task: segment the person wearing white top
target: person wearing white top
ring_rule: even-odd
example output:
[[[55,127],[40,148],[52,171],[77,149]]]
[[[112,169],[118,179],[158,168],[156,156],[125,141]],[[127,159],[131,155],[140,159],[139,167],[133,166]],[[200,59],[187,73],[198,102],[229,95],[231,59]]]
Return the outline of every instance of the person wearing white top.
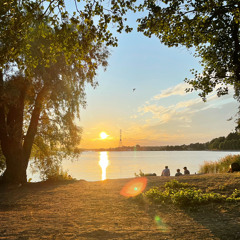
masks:
[[[168,169],[168,166],[165,166],[165,168],[162,172],[161,176],[170,176],[170,169]]]

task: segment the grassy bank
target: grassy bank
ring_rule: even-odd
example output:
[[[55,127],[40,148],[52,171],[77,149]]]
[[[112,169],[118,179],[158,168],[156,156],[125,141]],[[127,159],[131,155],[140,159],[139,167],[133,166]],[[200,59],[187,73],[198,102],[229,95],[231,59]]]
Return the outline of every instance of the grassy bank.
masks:
[[[218,160],[219,161],[211,162],[206,162],[202,165],[200,167],[199,173],[224,173],[228,172],[229,169],[231,164],[235,162],[239,164],[240,166],[240,155],[229,155],[225,157]]]

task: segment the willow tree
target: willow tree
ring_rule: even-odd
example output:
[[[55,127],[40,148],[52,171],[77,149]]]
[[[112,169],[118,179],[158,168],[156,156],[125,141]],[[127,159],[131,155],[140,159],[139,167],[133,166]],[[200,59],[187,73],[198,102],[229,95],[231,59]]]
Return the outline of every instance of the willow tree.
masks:
[[[202,73],[192,70],[195,79],[185,80],[192,85],[192,90],[200,90],[200,95],[205,101],[207,95],[216,88],[218,96],[220,96],[228,93],[228,88],[231,84],[235,90],[235,96],[238,101],[240,100],[240,9],[240,2],[235,0],[166,0],[162,1],[152,0],[147,0],[139,6],[139,10],[148,11],[148,15],[138,20],[139,24],[138,30],[142,32],[149,37],[155,35],[161,42],[169,47],[177,47],[181,45],[187,48],[194,48],[196,57],[200,57],[202,65],[204,68]]]
[[[6,168],[0,181],[11,183],[26,183],[26,171],[31,155],[38,161],[43,160],[38,166],[48,166],[52,164],[56,152],[66,153],[73,152],[74,147],[80,143],[81,129],[75,124],[74,120],[79,117],[79,105],[85,106],[85,95],[84,88],[87,83],[94,87],[98,84],[95,78],[99,66],[107,67],[107,58],[109,54],[105,46],[117,46],[117,41],[108,29],[108,24],[114,21],[120,33],[124,28],[122,18],[126,8],[131,8],[130,2],[112,4],[108,11],[96,1],[83,1],[81,7],[76,4],[81,1],[75,1],[76,7],[76,12],[68,13],[62,0],[42,1],[20,0],[3,0],[0,4],[0,114],[0,135],[1,151],[5,158]],[[131,30],[126,26],[125,31]]]

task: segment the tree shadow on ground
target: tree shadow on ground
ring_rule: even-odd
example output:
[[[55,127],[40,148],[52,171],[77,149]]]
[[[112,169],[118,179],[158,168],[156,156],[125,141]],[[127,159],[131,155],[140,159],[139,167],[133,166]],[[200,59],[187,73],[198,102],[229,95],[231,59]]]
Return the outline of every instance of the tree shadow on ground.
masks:
[[[206,206],[200,206],[194,209],[185,209],[185,213],[189,216],[195,221],[199,223],[207,228],[211,231],[214,236],[222,240],[236,239],[240,239],[240,203],[225,203],[223,204],[209,204]]]
[[[218,203],[203,205],[198,206],[194,207],[189,206],[184,208],[172,205],[162,204],[157,206],[153,204],[149,204],[140,200],[137,203],[138,207],[146,212],[151,218],[155,223],[156,227],[163,232],[167,239],[178,239],[179,236],[183,237],[180,239],[214,239],[223,240],[240,239],[240,203]],[[134,201],[133,199],[129,202],[136,203],[136,198]]]
[[[67,180],[65,181],[58,181],[50,182],[46,181],[42,182],[27,183],[23,185],[13,184],[0,184],[0,211],[4,211],[19,210],[23,209],[27,206],[31,206],[33,208],[38,208],[37,204],[28,203],[30,202],[25,203],[20,200],[29,199],[34,192],[35,197],[44,194],[46,195],[47,193],[51,194],[53,190],[59,187],[60,186],[71,184],[77,182],[82,183],[80,182],[84,183],[86,181]]]

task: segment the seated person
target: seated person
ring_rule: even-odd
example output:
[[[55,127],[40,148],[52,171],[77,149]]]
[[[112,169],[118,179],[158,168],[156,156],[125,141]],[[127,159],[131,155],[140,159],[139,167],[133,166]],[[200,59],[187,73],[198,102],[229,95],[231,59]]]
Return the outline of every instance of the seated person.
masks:
[[[184,169],[184,175],[189,175],[190,173],[190,172],[187,168],[187,167],[182,168]]]
[[[178,172],[174,175],[176,176],[180,176],[183,175],[180,171],[180,169],[175,170]]]
[[[231,164],[231,166],[232,172],[236,172],[240,171],[240,167],[239,163],[235,162]]]
[[[229,173],[237,172],[240,171],[240,165],[236,162],[235,162],[231,164],[229,169],[228,172]]]
[[[170,176],[170,169],[169,171],[168,166],[165,166],[165,168],[162,172],[161,176]]]

